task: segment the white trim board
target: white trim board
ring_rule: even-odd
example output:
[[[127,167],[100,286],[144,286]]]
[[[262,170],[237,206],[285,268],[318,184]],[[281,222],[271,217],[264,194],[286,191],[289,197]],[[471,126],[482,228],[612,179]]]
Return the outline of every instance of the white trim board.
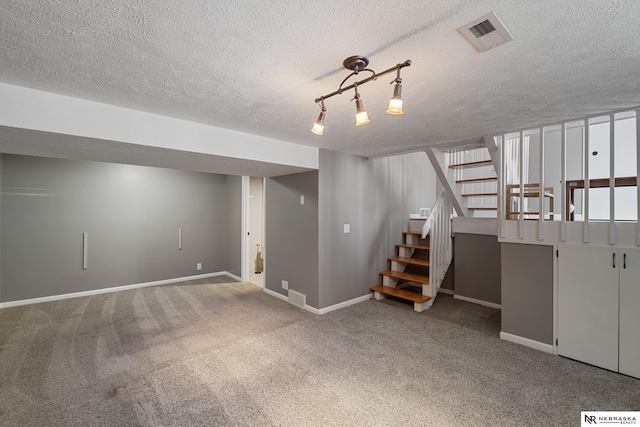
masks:
[[[456,217],[452,219],[452,232],[455,236],[456,233],[465,234],[474,234],[494,236],[498,236],[498,222],[497,218],[462,217]]]
[[[321,315],[362,302],[366,301],[371,299],[372,295],[370,292],[369,294],[346,301],[333,305],[320,309],[307,305],[305,305],[305,310],[310,312],[314,314]],[[290,302],[289,301],[288,297],[269,289],[265,288],[262,290],[269,295],[282,300],[286,302]]]
[[[485,306],[496,309],[501,309],[501,305],[499,304],[489,302],[471,298],[459,295],[455,294],[453,299],[457,299],[477,304]]]
[[[277,292],[271,290],[265,287],[263,288],[263,292],[264,292],[269,295],[277,298],[282,300],[286,302],[289,302],[288,297]]]
[[[455,297],[455,291],[451,289],[442,288],[438,288],[438,291],[436,292],[445,294],[454,295]]]
[[[312,313],[322,315],[343,308],[363,302],[368,300],[372,298],[372,293],[370,293],[365,295],[333,305],[320,309],[313,308],[307,305],[305,310],[312,312]]]
[[[500,339],[529,347],[550,354],[554,354],[554,348],[552,345],[529,339],[504,332],[500,332]]]
[[[0,309],[25,305],[82,297],[108,293],[135,289],[187,281],[226,275],[238,281],[242,282],[239,277],[226,271],[211,273],[176,278],[150,282],[104,288],[94,290],[63,294],[37,298],[0,303]]]
[[[223,271],[225,272],[217,273],[212,273],[215,274],[217,276],[222,275],[226,275],[240,282],[244,282],[241,277],[238,276],[227,271]],[[214,276],[206,276],[209,277],[216,277]],[[193,280],[189,278],[188,278],[187,280]],[[204,278],[206,277],[201,277]]]

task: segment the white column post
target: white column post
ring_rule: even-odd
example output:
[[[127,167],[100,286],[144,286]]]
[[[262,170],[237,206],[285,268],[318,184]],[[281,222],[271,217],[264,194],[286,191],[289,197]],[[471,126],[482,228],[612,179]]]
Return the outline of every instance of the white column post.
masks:
[[[567,215],[569,214],[566,203],[566,196],[567,198],[566,189],[566,123],[562,123],[561,128],[561,180],[562,184],[561,191],[562,214],[560,228],[560,241],[566,241]]]
[[[519,158],[518,157],[519,171],[520,196],[519,205],[519,238],[522,239],[524,238],[524,218],[525,214],[524,207],[524,145],[524,131],[521,130],[519,136],[519,148],[518,152]]]
[[[589,186],[590,180],[589,166],[590,152],[590,123],[588,118],[584,122],[583,136],[584,146],[584,177],[585,183],[583,199],[584,200],[583,217],[583,240],[585,243],[589,243],[590,220],[590,212],[589,208],[590,192]]]
[[[610,123],[610,187],[610,210],[609,233],[609,244],[615,244],[615,115],[611,113],[609,117]]]
[[[539,132],[539,211],[538,234],[538,240],[544,240],[544,223],[545,201],[545,183],[544,176],[545,172],[544,163],[544,127],[540,127]]]

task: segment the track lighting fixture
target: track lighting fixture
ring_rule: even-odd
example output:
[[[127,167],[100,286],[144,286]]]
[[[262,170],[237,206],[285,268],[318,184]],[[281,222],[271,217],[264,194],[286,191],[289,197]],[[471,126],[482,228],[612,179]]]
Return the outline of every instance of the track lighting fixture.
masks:
[[[410,60],[398,64],[380,73],[375,73],[373,70],[366,68],[369,63],[368,58],[361,56],[353,56],[343,60],[343,66],[347,69],[353,72],[344,79],[336,91],[315,99],[315,103],[320,103],[321,109],[320,115],[312,127],[311,131],[318,135],[323,135],[326,110],[324,100],[335,95],[340,95],[346,90],[354,89],[355,95],[352,101],[356,100],[356,126],[362,126],[371,122],[362,102],[361,97],[358,91],[358,86],[367,83],[392,72],[397,70],[397,76],[391,83],[395,83],[394,91],[386,113],[393,115],[399,115],[403,114],[403,101],[401,97],[402,81],[400,74],[400,69],[412,65]],[[371,72],[371,76],[365,79],[355,82],[347,87],[343,87],[347,80],[353,76],[357,76],[361,70]]]

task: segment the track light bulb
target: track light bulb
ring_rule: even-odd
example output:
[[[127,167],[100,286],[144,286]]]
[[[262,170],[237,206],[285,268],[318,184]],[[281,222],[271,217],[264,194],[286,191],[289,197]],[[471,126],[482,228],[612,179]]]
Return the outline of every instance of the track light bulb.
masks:
[[[391,115],[403,115],[403,101],[401,97],[401,92],[402,86],[400,83],[396,83],[396,84],[392,98],[390,100],[388,108],[386,112]]]

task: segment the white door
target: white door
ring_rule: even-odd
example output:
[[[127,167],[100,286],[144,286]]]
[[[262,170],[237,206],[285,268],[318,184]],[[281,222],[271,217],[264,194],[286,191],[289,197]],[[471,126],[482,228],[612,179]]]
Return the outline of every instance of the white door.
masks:
[[[619,371],[624,374],[640,378],[640,249],[633,249],[621,248],[622,261],[620,272],[620,322]]]
[[[618,250],[613,248],[581,245],[560,244],[558,266],[559,271],[558,292],[558,351],[560,355],[618,372],[618,304],[619,300],[618,269],[620,262]]]

